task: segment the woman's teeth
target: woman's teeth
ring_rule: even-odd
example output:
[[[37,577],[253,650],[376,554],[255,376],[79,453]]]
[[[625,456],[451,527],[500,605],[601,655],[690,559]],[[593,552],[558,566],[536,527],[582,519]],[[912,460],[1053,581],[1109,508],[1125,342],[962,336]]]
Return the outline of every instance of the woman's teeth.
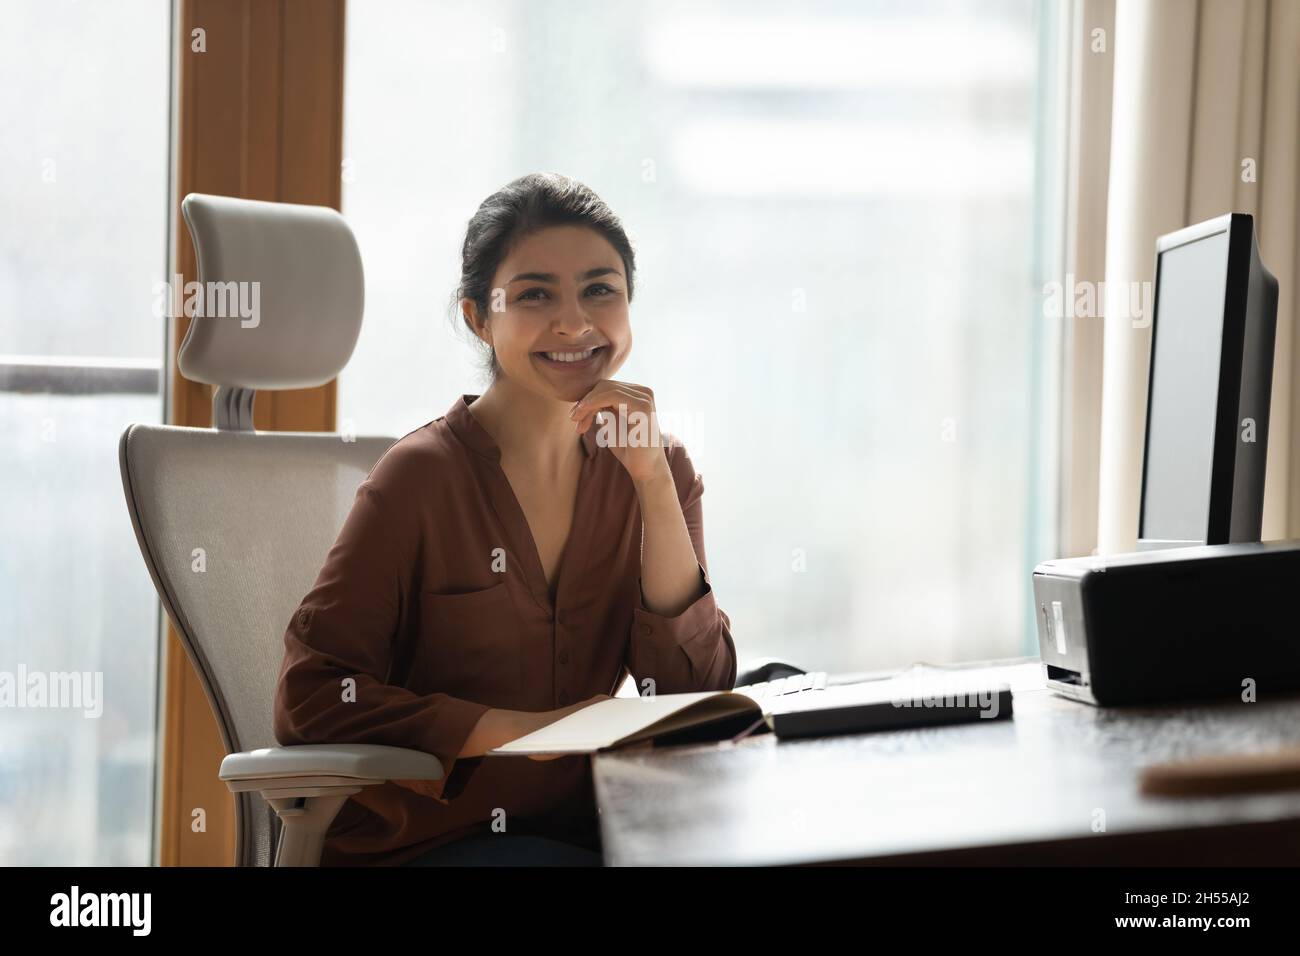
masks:
[[[581,352],[547,352],[541,353],[551,361],[560,362],[572,362],[585,360],[595,354],[598,348],[592,348]]]

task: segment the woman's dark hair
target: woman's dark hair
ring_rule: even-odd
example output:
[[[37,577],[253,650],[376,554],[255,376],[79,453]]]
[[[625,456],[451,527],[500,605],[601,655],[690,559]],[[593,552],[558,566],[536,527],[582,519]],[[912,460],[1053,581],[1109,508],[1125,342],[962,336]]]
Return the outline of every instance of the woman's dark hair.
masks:
[[[530,173],[516,179],[484,200],[468,223],[462,250],[461,278],[452,299],[452,308],[472,334],[473,330],[460,308],[461,299],[473,301],[479,317],[488,318],[493,279],[500,264],[519,240],[545,227],[568,224],[583,225],[596,231],[612,245],[623,260],[629,303],[633,297],[635,256],[621,221],[604,201],[590,188],[559,173]],[[492,382],[498,378],[501,370],[493,349],[474,337],[488,352],[484,369]]]

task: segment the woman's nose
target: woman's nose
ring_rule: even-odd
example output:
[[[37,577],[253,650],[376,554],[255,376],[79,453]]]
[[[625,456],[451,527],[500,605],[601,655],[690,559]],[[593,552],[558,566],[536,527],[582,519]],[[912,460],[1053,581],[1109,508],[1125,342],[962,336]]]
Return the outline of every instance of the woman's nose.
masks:
[[[580,303],[576,303],[560,311],[553,326],[553,330],[559,333],[573,336],[580,335],[592,326],[585,311]]]

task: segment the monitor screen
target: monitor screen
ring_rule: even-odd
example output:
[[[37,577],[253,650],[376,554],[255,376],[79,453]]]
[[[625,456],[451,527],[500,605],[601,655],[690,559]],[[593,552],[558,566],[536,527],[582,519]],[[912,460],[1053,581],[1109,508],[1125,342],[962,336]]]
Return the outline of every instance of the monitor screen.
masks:
[[[1223,231],[1163,252],[1160,256],[1148,416],[1144,491],[1142,507],[1141,538],[1149,540],[1205,542],[1208,528],[1214,439],[1229,252],[1229,232]]]

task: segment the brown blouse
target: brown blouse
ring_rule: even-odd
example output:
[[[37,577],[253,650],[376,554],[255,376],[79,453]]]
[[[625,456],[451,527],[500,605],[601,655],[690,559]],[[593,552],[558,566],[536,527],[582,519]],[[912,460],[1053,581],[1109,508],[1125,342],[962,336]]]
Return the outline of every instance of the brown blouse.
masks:
[[[540,761],[514,756],[456,757],[477,721],[489,707],[538,712],[555,709],[600,693],[613,694],[629,671],[639,688],[650,677],[656,694],[731,689],[737,670],[729,617],[719,608],[707,577],[701,500],[703,484],[681,442],[663,433],[665,449],[702,575],[704,594],[682,613],[668,619],[644,608],[640,587],[642,530],[638,499],[632,481],[610,450],[597,445],[594,425],[581,439],[585,452],[571,532],[561,559],[554,605],[528,524],[500,463],[500,449],[467,407],[473,395],[462,395],[445,415],[405,435],[385,452],[357,490],[353,506],[317,578],[288,625],[274,708],[274,733],[281,744],[364,743],[417,748],[438,756],[447,774],[437,782],[395,781],[365,789],[349,799],[328,831],[321,865],[401,864],[453,839],[486,829],[500,817],[507,832],[539,834],[596,848],[599,841],[589,756],[572,756]]]

